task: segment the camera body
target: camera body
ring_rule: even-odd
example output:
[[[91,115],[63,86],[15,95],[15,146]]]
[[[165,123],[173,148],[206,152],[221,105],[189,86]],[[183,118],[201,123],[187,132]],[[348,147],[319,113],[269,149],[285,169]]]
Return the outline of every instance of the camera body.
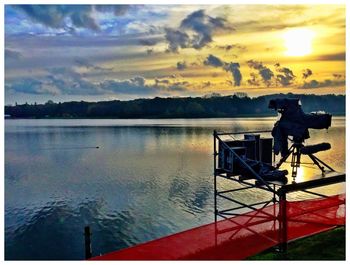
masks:
[[[308,129],[328,129],[331,125],[332,114],[321,112],[314,112],[307,114],[302,110],[300,100],[297,98],[283,98],[281,99],[274,99],[270,100],[268,107],[277,111],[282,114],[280,120],[276,122],[272,131],[272,134],[274,138],[274,150],[277,155],[280,151],[283,156],[288,153],[288,136],[293,136],[293,141],[301,143],[306,139],[310,138]]]

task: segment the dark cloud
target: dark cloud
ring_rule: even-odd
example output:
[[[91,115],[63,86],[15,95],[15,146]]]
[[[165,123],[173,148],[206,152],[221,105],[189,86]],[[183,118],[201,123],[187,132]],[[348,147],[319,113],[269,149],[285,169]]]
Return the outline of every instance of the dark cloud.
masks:
[[[221,67],[224,66],[225,62],[224,62],[219,58],[211,54],[205,59],[205,61],[203,62],[204,64],[205,65],[217,67]]]
[[[183,70],[187,68],[187,65],[185,61],[181,62],[177,62],[177,65],[176,66],[178,70]]]
[[[158,91],[158,90],[152,87],[141,85],[137,82],[135,82],[131,80],[106,80],[102,82],[101,81],[100,85],[104,92],[107,93],[111,93],[137,95],[145,95],[152,94]]]
[[[74,26],[80,28],[86,28],[95,31],[99,31],[100,29],[99,25],[96,22],[91,16],[90,12],[75,12],[71,14],[70,18]]]
[[[14,92],[32,94],[61,95],[102,95],[111,94],[144,95],[157,95],[160,93],[167,93],[171,91],[187,91],[186,86],[190,84],[186,81],[180,82],[171,82],[166,79],[155,79],[155,85],[147,85],[144,77],[137,76],[124,80],[120,80],[110,79],[99,82],[93,82],[86,79],[84,75],[77,72],[73,69],[68,67],[57,67],[53,68],[47,69],[47,75],[36,78],[24,78],[6,82],[6,91],[13,93]]]
[[[303,79],[306,79],[313,74],[312,71],[313,70],[308,69],[304,69],[302,73]]]
[[[221,67],[226,71],[231,73],[233,78],[234,83],[233,81],[234,86],[240,86],[242,78],[242,77],[239,67],[240,69],[240,64],[238,63],[232,62],[228,63],[223,61],[219,58],[211,54],[205,59],[206,60],[202,63],[205,65],[216,67]]]
[[[215,32],[219,31],[223,31],[234,30],[232,26],[224,19],[218,17],[214,18],[206,14],[204,10],[199,10],[190,14],[184,19],[182,21],[178,29],[174,29],[166,28],[166,39],[169,46],[167,51],[174,52],[178,52],[178,48],[189,48],[200,49],[206,46],[212,42],[212,38]]]
[[[125,14],[129,7],[126,5],[121,5],[109,6],[103,5],[99,6],[87,5],[13,5],[13,7],[20,10],[26,14],[31,20],[35,22],[40,23],[48,27],[58,29],[67,29],[73,31],[74,29],[69,27],[67,20],[76,28],[84,28],[88,29],[99,32],[100,28],[95,19],[93,15],[94,12],[112,12],[118,16]]]
[[[234,49],[236,49],[240,51],[244,51],[246,50],[246,46],[238,44],[231,44],[227,45],[217,45],[216,47],[220,49],[222,49],[226,51],[230,51]]]
[[[317,88],[327,87],[336,86],[344,86],[345,84],[345,80],[333,80],[327,79],[323,81],[312,80],[308,82],[304,82],[304,83],[300,88],[308,89]]]
[[[21,53],[15,50],[9,49],[5,49],[5,59],[10,59],[17,60],[23,57]]]
[[[99,84],[101,88],[104,93],[115,93],[119,94],[140,95],[147,95],[156,94],[162,91],[168,91],[168,86],[159,85],[160,83],[165,84],[165,82],[157,79],[155,80],[156,84],[155,86],[146,85],[145,79],[139,76],[126,80],[105,80]]]
[[[182,32],[179,30],[177,30],[169,28],[165,28],[166,35],[165,36],[166,40],[168,43],[168,47],[167,52],[178,52],[178,49],[181,48],[186,48],[190,47],[190,38],[186,33]]]
[[[346,57],[346,56],[345,52],[341,52],[343,53],[330,54],[322,55],[315,58],[316,60],[321,61],[345,61]]]
[[[87,59],[79,57],[77,57],[74,59],[74,63],[79,66],[82,67],[84,67],[88,69],[91,69],[99,71],[111,71],[114,69],[112,68],[106,68],[95,65],[89,62]]]
[[[189,82],[185,81],[180,81],[174,82],[174,80],[164,79],[160,79],[156,78],[155,81],[155,88],[159,89],[159,91],[171,92],[170,91],[176,92],[174,91],[179,92],[187,91],[186,86],[190,85],[189,84]]]
[[[241,64],[232,62],[225,65],[225,69],[230,72],[231,72],[233,78],[234,84],[234,86],[240,86],[241,84],[242,77],[239,67],[240,69],[240,65]]]
[[[253,73],[250,73],[250,79],[247,80],[248,84],[254,86],[259,86],[260,84],[257,74]]]
[[[278,83],[283,86],[288,86],[292,84],[295,78],[295,76],[292,71],[288,68],[284,67],[281,67],[279,63],[275,64],[275,65],[277,72],[282,73],[276,75],[276,79],[277,83]]]
[[[152,38],[154,39],[143,39],[139,40],[139,42],[141,45],[148,46],[154,46],[158,43],[158,39]]]
[[[253,69],[258,70],[259,74],[261,77],[263,82],[267,85],[271,85],[272,78],[274,77],[274,73],[267,67],[262,64],[262,62],[254,61],[255,60],[251,60],[247,61],[248,66]]]
[[[95,9],[100,12],[112,12],[117,16],[121,16],[125,14],[130,8],[130,6],[128,5],[95,5]]]
[[[333,74],[333,77],[336,79],[340,79],[344,76],[341,74]]]
[[[155,79],[155,85],[157,86],[161,84],[168,84],[171,82],[167,79],[161,79],[163,80],[159,79]]]

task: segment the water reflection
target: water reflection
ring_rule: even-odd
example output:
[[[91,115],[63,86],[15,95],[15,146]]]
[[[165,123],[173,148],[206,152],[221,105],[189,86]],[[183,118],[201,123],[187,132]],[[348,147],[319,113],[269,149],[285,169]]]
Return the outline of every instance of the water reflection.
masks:
[[[258,119],[126,120],[5,120],[5,259],[83,259],[83,227],[87,224],[91,225],[93,233],[92,239],[94,255],[118,249],[208,223],[213,221],[213,199],[212,158],[213,146],[212,133],[215,128],[220,131],[263,130],[272,128],[275,118]],[[326,141],[331,143],[332,150],[316,155],[341,172],[345,167],[345,118],[335,118],[329,131],[310,131],[311,137],[308,144]],[[265,195],[254,192],[241,193],[250,201]],[[309,176],[309,168],[303,166],[299,178]],[[228,187],[229,183],[224,182],[219,184]],[[338,186],[338,191],[345,188]],[[84,148],[97,146],[100,148]]]

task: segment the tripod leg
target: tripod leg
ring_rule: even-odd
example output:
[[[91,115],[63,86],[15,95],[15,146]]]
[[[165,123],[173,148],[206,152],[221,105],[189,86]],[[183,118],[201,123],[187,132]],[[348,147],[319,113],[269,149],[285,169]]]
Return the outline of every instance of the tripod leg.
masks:
[[[287,160],[290,155],[294,150],[294,146],[292,145],[289,149],[287,155],[286,155],[283,157],[281,159],[276,166],[277,169]]]
[[[315,156],[316,155],[310,154],[309,156],[312,160],[322,171],[323,172],[325,171],[323,166],[322,168],[320,165],[321,164],[323,165],[332,171],[334,172],[336,171],[324,162]]]
[[[316,165],[317,165],[322,172],[323,174],[325,172],[324,167],[320,165],[320,163],[315,159],[316,158],[311,155],[309,155],[309,156],[314,163]]]
[[[300,145],[296,145],[293,151],[292,156],[292,161],[291,165],[292,169],[292,174],[293,182],[297,181],[296,180],[298,168],[300,167],[301,160]]]

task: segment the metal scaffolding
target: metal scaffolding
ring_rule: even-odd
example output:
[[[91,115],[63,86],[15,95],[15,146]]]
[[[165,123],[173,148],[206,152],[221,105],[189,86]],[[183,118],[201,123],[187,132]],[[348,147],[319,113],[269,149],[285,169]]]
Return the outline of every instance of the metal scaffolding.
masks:
[[[322,198],[329,196],[309,190],[315,188],[338,183],[345,182],[345,174],[341,173],[337,173],[319,178],[301,182],[281,183],[274,181],[267,181],[247,163],[245,159],[240,155],[223,140],[223,137],[230,137],[234,139],[235,136],[245,134],[267,133],[272,131],[262,131],[244,132],[226,133],[214,131],[213,135],[214,143],[214,203],[215,223],[223,219],[234,223],[236,228],[231,230],[228,228],[221,230],[216,226],[216,236],[220,236],[220,234],[231,232],[231,237],[238,233],[240,229],[246,229],[253,233],[258,233],[251,227],[255,225],[273,221],[274,234],[278,234],[277,238],[273,236],[260,235],[267,239],[272,241],[278,245],[278,250],[283,252],[287,250],[288,233],[287,194],[298,191],[304,192]],[[238,163],[242,167],[249,173],[249,178],[240,174],[233,173],[218,166],[219,146],[226,148]],[[259,190],[264,192],[269,199],[262,198],[252,203],[248,203],[243,200],[241,196],[237,196],[239,191],[247,191],[249,190]],[[224,189],[219,189],[218,184],[221,178],[236,184],[236,188]],[[233,216],[244,216],[248,219],[242,224],[238,224],[234,222]],[[273,213],[264,210],[269,206],[273,206]],[[226,201],[226,205],[231,205],[225,208],[220,201]],[[238,230],[237,225],[240,227]]]

